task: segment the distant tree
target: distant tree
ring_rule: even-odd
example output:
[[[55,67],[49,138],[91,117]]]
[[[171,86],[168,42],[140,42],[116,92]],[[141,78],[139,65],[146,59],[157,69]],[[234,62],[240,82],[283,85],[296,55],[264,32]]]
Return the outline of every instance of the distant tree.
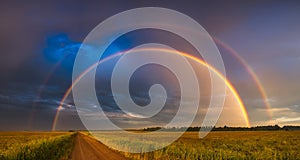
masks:
[[[243,131],[272,131],[287,130],[285,131],[292,130],[300,130],[300,126],[285,126],[281,128],[280,126],[276,124],[277,125],[272,126],[272,125],[267,126],[263,126],[247,127],[230,127],[226,125],[225,125],[222,127],[211,126],[197,127],[175,127],[167,128],[157,127],[145,128],[142,130],[147,131],[154,131],[158,130],[167,131],[200,131],[201,128],[203,132],[204,131]]]

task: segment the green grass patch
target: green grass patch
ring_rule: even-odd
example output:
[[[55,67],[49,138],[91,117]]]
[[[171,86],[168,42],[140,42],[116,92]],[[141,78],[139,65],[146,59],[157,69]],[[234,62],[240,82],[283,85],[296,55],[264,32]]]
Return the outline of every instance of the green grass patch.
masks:
[[[41,159],[39,160],[45,159],[49,160],[68,159],[71,154],[73,147],[74,143],[74,139],[75,133],[28,133],[19,133],[14,134],[8,133],[4,133],[0,134],[0,139],[5,141],[1,141],[0,149],[0,159],[7,160],[34,160]]]

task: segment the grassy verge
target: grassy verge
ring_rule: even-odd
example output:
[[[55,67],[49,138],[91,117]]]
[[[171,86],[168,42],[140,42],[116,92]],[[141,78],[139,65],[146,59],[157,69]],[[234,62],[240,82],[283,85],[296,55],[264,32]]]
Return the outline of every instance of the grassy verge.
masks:
[[[73,148],[74,142],[74,138],[75,134],[73,133],[69,134],[57,136],[38,139],[30,141],[29,142],[18,145],[11,146],[11,147],[5,150],[0,153],[0,159],[3,160],[47,160],[68,159],[71,154]]]

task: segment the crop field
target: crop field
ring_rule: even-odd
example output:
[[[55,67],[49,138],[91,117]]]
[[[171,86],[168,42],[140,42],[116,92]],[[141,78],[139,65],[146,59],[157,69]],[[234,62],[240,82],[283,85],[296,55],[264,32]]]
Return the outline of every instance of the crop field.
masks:
[[[118,152],[128,158],[135,160],[151,160],[155,159],[170,160],[175,160],[214,159],[281,159],[300,160],[300,131],[223,131],[219,132],[210,132],[205,138],[201,139],[198,138],[198,132],[187,132],[172,144],[164,148],[152,152],[136,153]],[[0,132],[0,160],[33,160],[38,159],[57,160],[65,160],[70,158],[74,145],[75,133],[65,132]],[[122,147],[138,146],[142,145],[130,139],[125,139],[119,136],[114,132],[110,132],[109,137],[102,137],[101,141],[111,142],[116,143]],[[175,132],[159,132],[159,138],[166,138]],[[80,132],[86,135],[90,135],[86,132]],[[110,155],[102,155],[106,157]]]
[[[13,160],[17,159],[20,160],[24,160],[49,159],[47,160],[56,159],[68,159],[73,147],[74,133],[62,132],[4,132],[0,133],[0,160]]]
[[[203,139],[198,139],[198,132],[187,132],[179,139],[172,144],[162,149],[152,152],[134,154],[121,152],[122,154],[131,159],[143,160],[162,159],[171,160],[176,159],[180,160],[185,159],[189,160],[200,159],[288,159],[295,160],[300,159],[300,131],[233,131],[231,132],[227,131],[225,132],[212,132],[208,134],[208,136]],[[125,140],[120,137],[118,143],[116,137],[111,140],[126,147],[130,145],[138,145],[133,141]],[[172,133],[169,132],[160,133],[162,138]]]

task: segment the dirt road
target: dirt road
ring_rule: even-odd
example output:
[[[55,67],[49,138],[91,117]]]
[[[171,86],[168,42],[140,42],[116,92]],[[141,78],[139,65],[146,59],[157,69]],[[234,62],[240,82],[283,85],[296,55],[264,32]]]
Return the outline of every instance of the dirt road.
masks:
[[[98,141],[90,137],[80,133],[76,134],[75,145],[72,155],[72,160],[125,160],[126,158],[120,154],[110,149],[106,146]]]

